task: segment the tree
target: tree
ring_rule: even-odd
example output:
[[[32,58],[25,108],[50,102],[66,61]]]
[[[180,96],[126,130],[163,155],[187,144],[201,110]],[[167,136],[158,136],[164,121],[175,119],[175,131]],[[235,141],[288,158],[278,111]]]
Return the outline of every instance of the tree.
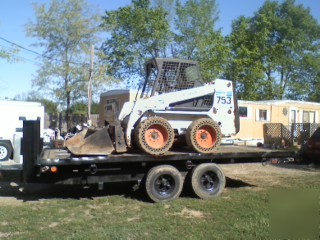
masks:
[[[111,63],[110,74],[122,78],[129,79],[128,86],[132,86],[132,78],[143,75],[144,71],[143,66],[144,62],[148,59],[156,57],[177,57],[198,60],[202,69],[205,80],[211,80],[223,74],[229,54],[228,47],[220,31],[214,31],[215,23],[218,18],[218,12],[215,0],[188,0],[183,5],[180,1],[174,0],[164,0],[166,1],[153,0],[152,3],[148,0],[133,0],[131,5],[115,11],[106,12],[103,25],[105,30],[110,33],[110,37],[104,43],[102,48],[107,57],[105,60]]]
[[[9,50],[9,51],[3,48],[1,49],[0,50],[0,58],[4,59],[8,61],[11,61],[12,59],[12,55],[17,53],[14,52]]]
[[[5,46],[0,47],[0,59],[3,59],[9,62],[12,62],[22,60],[16,55],[19,53],[19,49],[17,44],[14,44],[10,41],[4,38],[0,37],[0,41],[1,40],[5,42],[10,44],[10,47],[3,47]]]
[[[123,78],[132,80],[132,77],[140,76],[144,73],[143,65],[146,60],[154,57],[165,56],[165,52],[170,40],[171,35],[169,23],[166,19],[167,13],[162,7],[152,8],[149,0],[133,0],[132,5],[113,11],[107,11],[104,16],[102,25],[105,31],[110,34],[110,37],[103,43],[102,48],[106,56],[105,60],[110,64],[109,73],[119,78]]]
[[[87,106],[86,102],[77,102],[73,104],[72,109],[72,114],[75,115],[86,115],[88,110],[88,104]],[[98,114],[99,112],[99,103],[95,102],[93,102],[92,105],[92,113],[94,114]]]
[[[261,80],[264,76],[259,56],[260,56],[260,49],[254,45],[254,39],[249,31],[250,23],[250,18],[240,17],[239,19],[233,22],[232,29],[232,34],[227,38],[231,45],[232,57],[230,58],[229,65],[227,69],[226,77],[235,81],[236,83],[238,95],[239,99],[254,100],[258,100],[260,96],[258,90],[262,84]]]
[[[174,51],[173,55],[178,57],[197,60],[201,67],[203,77],[206,82],[222,76],[224,73],[227,61],[230,53],[229,48],[225,40],[220,31],[215,31],[215,25],[218,18],[219,11],[215,0],[188,0],[183,5],[179,0],[176,4],[176,17],[174,23],[175,28],[174,43]]]
[[[310,84],[310,88],[308,90],[308,98],[307,96],[306,100],[317,102],[320,102],[320,51],[307,55],[304,62],[306,67],[304,68],[305,70],[302,74],[304,73],[307,80]]]
[[[249,100],[272,99],[282,99],[286,98],[295,99],[307,99],[309,90],[311,85],[310,78],[305,73],[315,66],[306,61],[315,52],[319,51],[320,27],[316,20],[311,15],[309,9],[305,9],[302,5],[296,5],[294,0],[287,0],[280,4],[275,1],[267,1],[252,18],[247,18],[241,17],[234,22],[232,32],[229,38],[234,59],[230,65],[228,74],[238,80],[240,84],[239,90],[241,98]]]
[[[190,59],[198,57],[199,46],[203,41],[204,38],[210,36],[214,30],[215,24],[218,19],[218,12],[215,0],[187,0],[184,5],[178,0],[176,4],[176,9],[175,28],[176,32],[175,37],[175,54],[185,58]]]
[[[37,45],[44,49],[44,53],[42,59],[42,63],[37,71],[37,75],[33,80],[33,86],[38,87],[38,90],[54,97],[66,108],[67,120],[73,102],[85,98],[87,91],[87,85],[89,77],[89,62],[91,46],[98,42],[97,36],[99,29],[99,15],[93,12],[88,4],[83,0],[52,0],[49,5],[43,4],[35,4],[34,8],[36,19],[34,22],[30,21],[27,25],[27,35],[38,39]],[[100,74],[100,76],[105,76],[105,74]]]

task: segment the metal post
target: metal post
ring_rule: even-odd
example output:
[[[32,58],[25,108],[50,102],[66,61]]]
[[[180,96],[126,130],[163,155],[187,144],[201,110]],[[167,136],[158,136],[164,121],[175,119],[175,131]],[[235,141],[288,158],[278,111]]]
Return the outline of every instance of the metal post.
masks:
[[[91,124],[91,110],[92,94],[92,85],[93,73],[94,57],[94,47],[92,44],[91,49],[91,58],[90,71],[89,75],[88,92],[88,122],[90,126]]]

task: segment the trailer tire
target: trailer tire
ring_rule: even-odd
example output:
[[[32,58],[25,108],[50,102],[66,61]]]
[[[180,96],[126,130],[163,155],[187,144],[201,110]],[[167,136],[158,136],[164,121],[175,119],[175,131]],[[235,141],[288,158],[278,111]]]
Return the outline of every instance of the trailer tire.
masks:
[[[172,147],[174,139],[174,133],[173,129],[170,124],[166,119],[159,117],[151,117],[146,119],[139,123],[134,132],[134,138],[136,141],[136,143],[141,150],[149,154],[154,155],[160,155],[166,152]]]
[[[204,199],[213,198],[217,197],[221,194],[225,187],[226,179],[225,181],[225,176],[222,170],[217,164],[211,163],[205,163],[199,165],[193,169],[191,177],[191,187],[197,197]]]
[[[146,192],[148,196],[152,201],[156,202],[160,202],[173,200],[179,197],[182,191],[183,185],[183,179],[179,171],[175,167],[168,165],[162,165],[151,168],[147,174],[145,182],[145,186]]]
[[[215,148],[220,145],[221,141],[221,132],[220,127],[216,122],[209,118],[199,118],[201,119],[194,120],[190,125],[187,130],[186,135],[186,141],[189,147],[193,148],[196,151],[200,153],[212,153]]]
[[[11,157],[13,149],[12,148],[11,143],[10,145],[9,141],[1,141],[0,144],[0,161],[5,161],[9,159]]]

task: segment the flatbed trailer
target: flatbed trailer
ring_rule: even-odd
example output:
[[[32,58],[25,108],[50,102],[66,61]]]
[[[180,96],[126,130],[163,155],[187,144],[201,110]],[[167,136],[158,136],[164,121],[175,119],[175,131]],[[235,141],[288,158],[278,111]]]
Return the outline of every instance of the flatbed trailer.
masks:
[[[209,198],[219,196],[223,190],[225,185],[225,176],[218,164],[224,163],[256,162],[276,158],[294,158],[296,154],[292,151],[282,150],[273,150],[253,147],[237,146],[220,146],[212,154],[205,154],[190,152],[188,149],[176,151],[172,151],[160,156],[152,156],[148,154],[135,152],[122,154],[117,154],[94,156],[75,156],[65,149],[43,149],[39,131],[39,121],[24,121],[22,146],[23,160],[23,164],[14,164],[6,165],[0,163],[0,181],[13,181],[31,183],[74,184],[90,185],[91,184],[100,184],[111,182],[136,182],[144,187],[150,199],[156,202],[170,200],[177,198],[181,193],[184,182],[188,181],[195,194],[201,198]]]

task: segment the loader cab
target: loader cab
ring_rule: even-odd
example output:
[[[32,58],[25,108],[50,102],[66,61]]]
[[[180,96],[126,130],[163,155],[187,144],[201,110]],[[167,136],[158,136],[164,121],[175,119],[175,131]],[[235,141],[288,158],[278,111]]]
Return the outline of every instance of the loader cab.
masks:
[[[165,93],[174,92],[186,89],[188,89],[203,85],[203,82],[197,62],[188,60],[176,59],[157,58],[151,60],[147,62],[145,66],[146,72],[146,76],[140,98],[147,98]]]

